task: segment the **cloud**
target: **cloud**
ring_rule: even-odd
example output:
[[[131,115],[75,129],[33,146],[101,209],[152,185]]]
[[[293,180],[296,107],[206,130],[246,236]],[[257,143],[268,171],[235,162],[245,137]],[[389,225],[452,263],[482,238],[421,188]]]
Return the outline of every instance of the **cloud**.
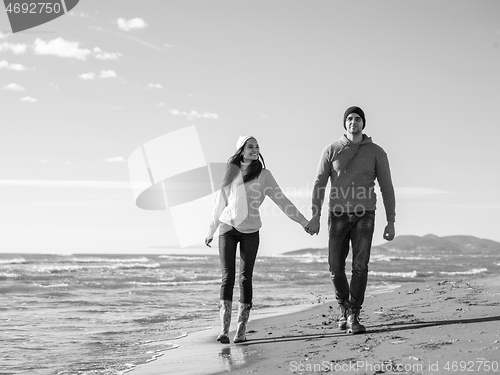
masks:
[[[73,41],[68,41],[60,37],[52,40],[45,41],[38,37],[31,46],[24,44],[15,44],[4,42],[0,42],[0,52],[5,51],[10,51],[15,54],[22,54],[27,51],[28,47],[33,48],[35,54],[40,55],[50,55],[65,58],[72,58],[81,60],[85,60],[90,56],[100,60],[118,60],[123,54],[116,52],[111,53],[103,51],[100,47],[95,47],[91,50],[79,47],[79,42]]]
[[[7,51],[9,51],[17,55],[25,53],[28,47],[28,45],[24,44],[19,44],[21,43],[16,44],[4,42],[0,43],[0,52]]]
[[[59,37],[59,38],[54,39],[47,42],[39,38],[36,39],[34,43],[34,50],[35,54],[42,55],[52,55],[64,58],[73,58],[81,60],[85,60],[88,56],[92,54],[91,50],[79,48],[79,42],[67,41]]]
[[[4,91],[5,90],[14,91],[25,91],[25,89],[24,87],[19,85],[15,83],[13,83],[3,86]]]
[[[48,160],[41,158],[39,158],[38,161],[40,164],[48,164],[49,162]]]
[[[21,64],[13,63],[14,64],[10,64],[10,67],[9,65],[8,69],[16,71],[23,71],[27,70],[27,68]]]
[[[148,86],[149,88],[158,89],[163,89],[163,86],[160,84],[155,84],[149,83]]]
[[[169,111],[172,115],[185,117],[187,120],[191,120],[203,118],[208,119],[218,119],[218,115],[213,113],[205,113],[201,114],[193,110],[189,112],[185,112],[174,109],[169,109]]]
[[[113,78],[117,77],[117,75],[115,71],[111,70],[107,70],[105,71],[101,70],[99,78],[103,79],[108,78]]]
[[[122,55],[123,54],[117,53],[110,53],[104,52],[98,47],[96,47],[93,49],[94,53],[94,57],[100,60],[115,60],[119,59]]]
[[[117,162],[124,162],[126,161],[124,157],[118,156],[120,157],[114,157],[106,159],[105,160],[105,161],[110,163]]]
[[[7,69],[17,71],[23,71],[28,69],[24,66],[20,64],[14,63],[11,64],[4,60],[3,60],[1,61],[0,62],[0,69]]]
[[[95,73],[91,72],[87,73],[84,73],[79,75],[78,78],[82,79],[83,80],[94,80],[96,76]]]
[[[112,70],[101,70],[99,75],[93,72],[85,73],[79,75],[78,78],[85,80],[103,79],[110,78],[117,78],[118,76],[116,72]]]
[[[136,29],[142,29],[148,26],[144,20],[140,18],[135,18],[130,20],[126,20],[122,18],[118,18],[117,23],[119,28],[124,31],[130,31]]]
[[[38,101],[38,99],[32,97],[26,96],[28,97],[22,97],[24,98],[20,99],[21,102],[32,103],[34,103]]]

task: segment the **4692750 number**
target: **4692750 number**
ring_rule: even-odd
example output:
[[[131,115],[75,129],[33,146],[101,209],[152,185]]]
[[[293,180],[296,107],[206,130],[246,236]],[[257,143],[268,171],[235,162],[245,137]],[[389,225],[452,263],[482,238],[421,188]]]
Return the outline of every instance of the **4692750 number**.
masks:
[[[480,373],[492,372],[497,373],[499,369],[499,363],[493,359],[493,361],[482,359],[478,359],[474,361],[446,361],[444,368],[445,371],[460,372],[482,372]]]
[[[9,13],[15,13],[17,14],[22,13],[26,14],[31,13],[31,14],[50,13],[54,13],[58,14],[60,13],[64,13],[64,9],[62,7],[60,3],[31,2],[29,3],[9,3],[5,10]]]

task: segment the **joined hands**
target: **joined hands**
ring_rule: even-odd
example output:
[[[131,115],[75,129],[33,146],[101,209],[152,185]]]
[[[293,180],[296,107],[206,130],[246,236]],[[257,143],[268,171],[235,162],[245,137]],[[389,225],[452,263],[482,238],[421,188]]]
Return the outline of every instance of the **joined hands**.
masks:
[[[313,216],[309,222],[304,228],[307,233],[311,235],[318,234],[320,229],[320,216]]]

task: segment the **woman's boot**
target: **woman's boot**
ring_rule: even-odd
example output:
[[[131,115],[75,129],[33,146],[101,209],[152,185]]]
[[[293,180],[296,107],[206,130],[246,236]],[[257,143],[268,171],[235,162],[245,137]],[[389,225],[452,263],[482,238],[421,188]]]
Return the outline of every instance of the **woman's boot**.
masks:
[[[246,342],[246,328],[248,321],[250,313],[250,309],[252,308],[252,303],[248,304],[240,302],[238,312],[238,324],[236,334],[234,338],[234,343]]]
[[[230,342],[228,335],[231,321],[232,301],[226,300],[221,300],[219,305],[220,309],[221,333],[217,336],[217,341],[225,344],[229,344]]]

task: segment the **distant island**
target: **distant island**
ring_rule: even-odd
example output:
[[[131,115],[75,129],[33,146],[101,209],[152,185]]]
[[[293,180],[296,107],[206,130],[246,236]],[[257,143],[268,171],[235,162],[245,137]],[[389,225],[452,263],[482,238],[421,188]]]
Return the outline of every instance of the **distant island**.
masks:
[[[500,256],[500,243],[492,240],[478,238],[473,236],[463,235],[448,236],[440,237],[432,234],[428,234],[424,236],[406,235],[398,236],[392,241],[381,245],[373,246],[372,249],[379,252],[390,252],[395,250],[412,252],[413,251],[427,251],[430,253],[469,253],[473,251],[479,254],[495,252]],[[328,256],[328,247],[322,248],[308,248],[285,252],[280,255],[288,256]]]

